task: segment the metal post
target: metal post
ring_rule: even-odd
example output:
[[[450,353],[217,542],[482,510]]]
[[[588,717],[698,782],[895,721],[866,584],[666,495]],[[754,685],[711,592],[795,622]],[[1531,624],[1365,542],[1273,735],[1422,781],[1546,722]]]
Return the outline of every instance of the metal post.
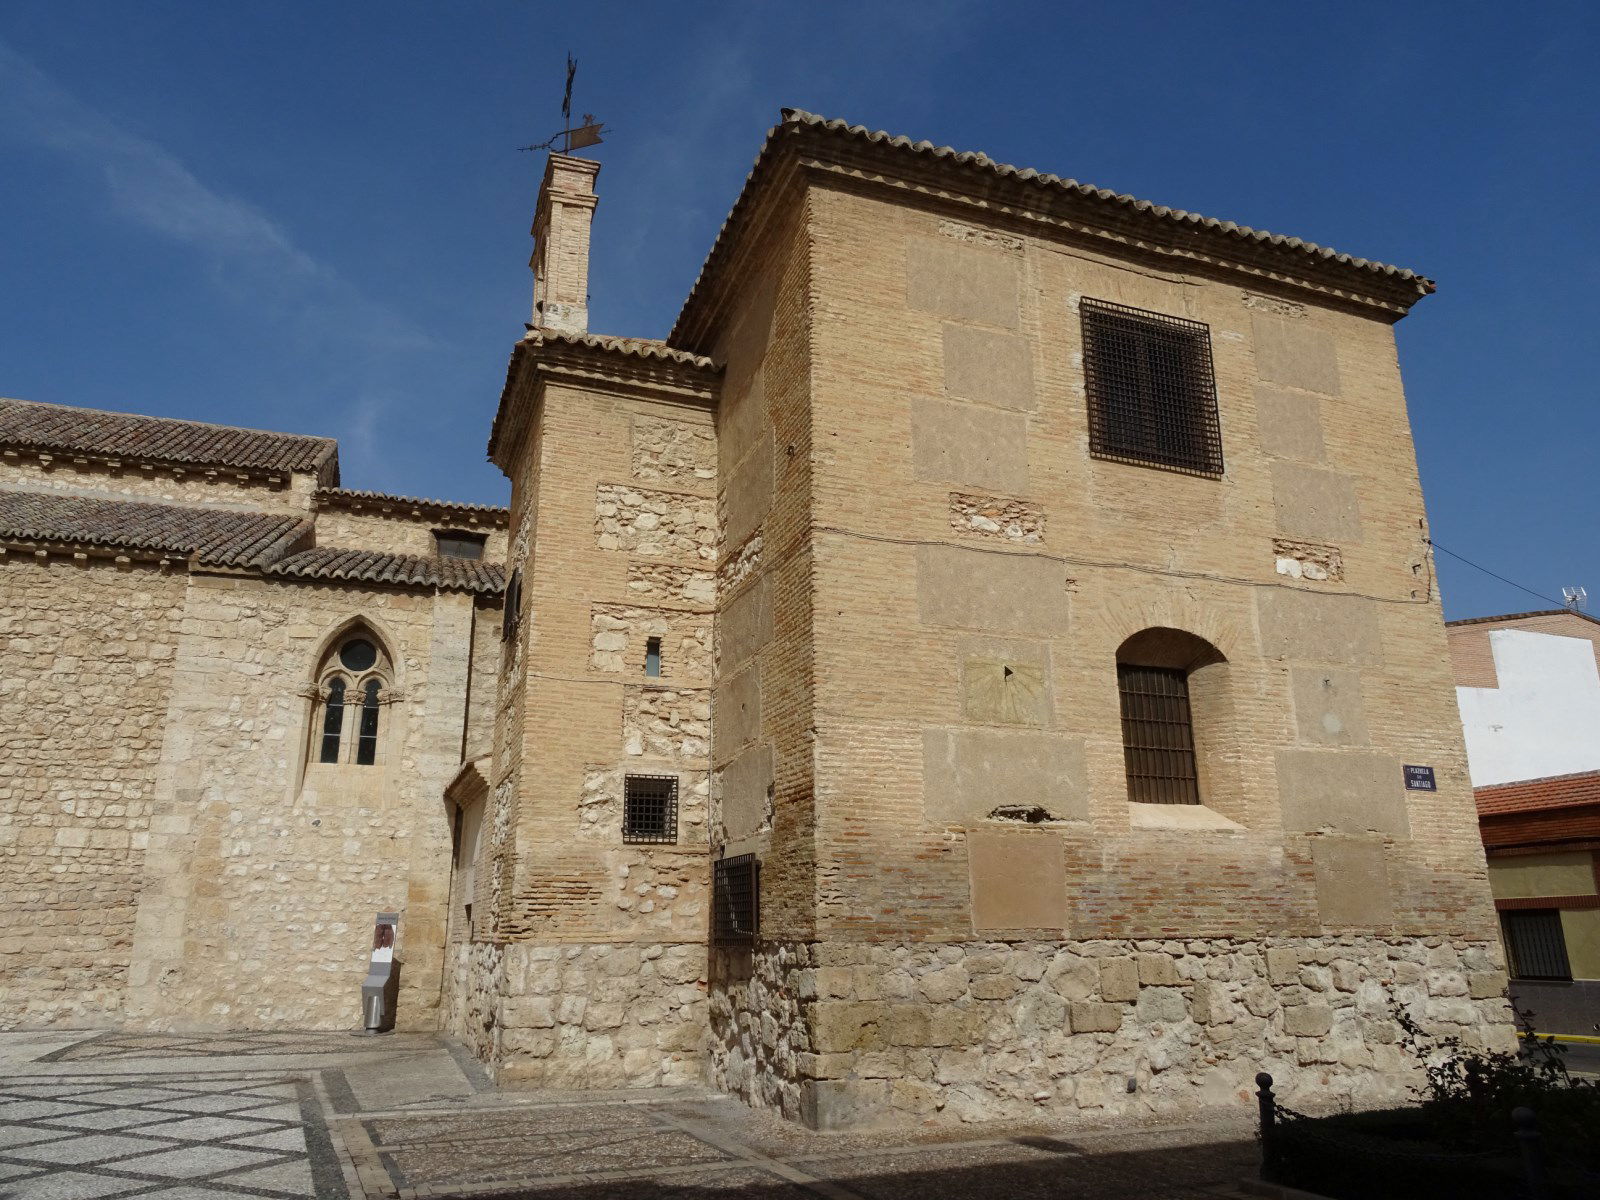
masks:
[[[1546,1187],[1541,1138],[1536,1115],[1531,1108],[1523,1106],[1514,1109],[1512,1114],[1529,1200],[1547,1200],[1549,1194]]]
[[[1260,1133],[1262,1148],[1261,1178],[1269,1183],[1277,1180],[1278,1171],[1276,1135],[1277,1121],[1276,1101],[1272,1090],[1273,1078],[1269,1073],[1261,1072],[1256,1075]]]

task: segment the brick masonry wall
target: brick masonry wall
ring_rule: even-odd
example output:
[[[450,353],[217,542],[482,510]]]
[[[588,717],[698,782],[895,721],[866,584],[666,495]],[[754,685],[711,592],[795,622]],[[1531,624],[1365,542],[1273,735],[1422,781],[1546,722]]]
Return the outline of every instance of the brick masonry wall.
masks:
[[[512,566],[521,566],[526,607],[521,635],[503,650],[499,719],[484,854],[477,869],[476,937],[503,943],[497,978],[486,977],[487,959],[470,955],[454,992],[502,994],[494,1043],[485,1049],[499,1078],[510,1082],[604,1080],[641,1086],[698,1074],[704,1053],[711,657],[716,546],[714,446],[709,405],[692,390],[620,391],[597,379],[551,382],[518,398],[536,410],[535,425],[513,471]],[[678,830],[674,843],[638,844],[623,839],[624,780],[628,774],[673,775],[678,779]],[[646,675],[646,641],[661,638],[662,673]],[[477,920],[480,904],[494,915],[487,923]],[[473,1004],[453,997],[449,1003],[466,1012]],[[536,964],[558,958],[553,974]]]
[[[51,1023],[108,1024],[119,1021],[134,938],[134,918],[145,886],[144,859],[151,828],[186,577],[139,565],[119,569],[105,559],[39,558],[12,553],[0,559],[6,603],[0,607],[0,637],[6,644],[5,670],[0,676],[0,904],[0,1029]]]
[[[1457,687],[1494,688],[1498,683],[1489,634],[1498,630],[1517,630],[1590,640],[1594,643],[1597,667],[1600,671],[1600,624],[1580,616],[1559,613],[1453,625],[1447,629],[1453,675]]]

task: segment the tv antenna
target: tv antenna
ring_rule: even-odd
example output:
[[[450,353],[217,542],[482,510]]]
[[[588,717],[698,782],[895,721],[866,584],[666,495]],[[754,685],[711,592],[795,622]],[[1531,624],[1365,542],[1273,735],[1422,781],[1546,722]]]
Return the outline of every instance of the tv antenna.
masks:
[[[1562,587],[1562,593],[1566,608],[1572,611],[1581,613],[1586,610],[1587,602],[1587,593],[1586,588],[1579,586]]]
[[[573,86],[578,62],[568,53],[562,112],[565,128],[544,142],[520,147],[521,151],[555,151],[559,141],[561,154],[569,154],[575,150],[602,143],[601,133],[605,130],[604,124],[597,122],[593,114],[586,113],[582,115],[582,123],[576,127],[571,124]]]

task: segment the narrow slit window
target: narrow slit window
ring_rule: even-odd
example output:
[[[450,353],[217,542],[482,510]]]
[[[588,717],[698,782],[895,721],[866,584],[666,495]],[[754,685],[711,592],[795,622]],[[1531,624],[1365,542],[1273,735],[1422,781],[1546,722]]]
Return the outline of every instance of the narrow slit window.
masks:
[[[1186,673],[1180,669],[1119,664],[1118,676],[1129,801],[1140,803],[1200,804],[1191,707]]]
[[[1224,468],[1209,328],[1206,324],[1086,298],[1079,303],[1092,456],[1194,474],[1220,477]]]
[[[677,839],[678,780],[676,776],[627,775],[625,779],[623,837],[625,842],[646,843],[675,843]]]
[[[345,681],[341,678],[334,678],[328,685],[323,724],[319,762],[324,763],[338,763],[343,720],[345,693]]]
[[[376,760],[379,720],[381,683],[375,678],[367,682],[361,710],[356,763],[360,765],[373,765]]]
[[[651,677],[660,677],[662,670],[661,637],[649,637],[646,642],[645,661],[645,675]]]

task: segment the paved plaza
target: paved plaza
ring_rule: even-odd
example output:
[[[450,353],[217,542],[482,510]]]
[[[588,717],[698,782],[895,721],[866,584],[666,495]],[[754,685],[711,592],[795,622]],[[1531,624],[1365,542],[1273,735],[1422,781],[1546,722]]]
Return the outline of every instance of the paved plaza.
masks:
[[[942,1196],[1088,1198],[1232,1197],[1258,1161],[1247,1115],[1179,1127],[976,1126],[926,1133],[820,1135],[696,1090],[574,1093],[498,1092],[460,1049],[430,1035],[269,1034],[179,1035],[50,1032],[0,1034],[0,1200],[272,1200],[522,1196],[667,1200],[705,1195],[787,1200],[821,1197],[891,1200]]]

